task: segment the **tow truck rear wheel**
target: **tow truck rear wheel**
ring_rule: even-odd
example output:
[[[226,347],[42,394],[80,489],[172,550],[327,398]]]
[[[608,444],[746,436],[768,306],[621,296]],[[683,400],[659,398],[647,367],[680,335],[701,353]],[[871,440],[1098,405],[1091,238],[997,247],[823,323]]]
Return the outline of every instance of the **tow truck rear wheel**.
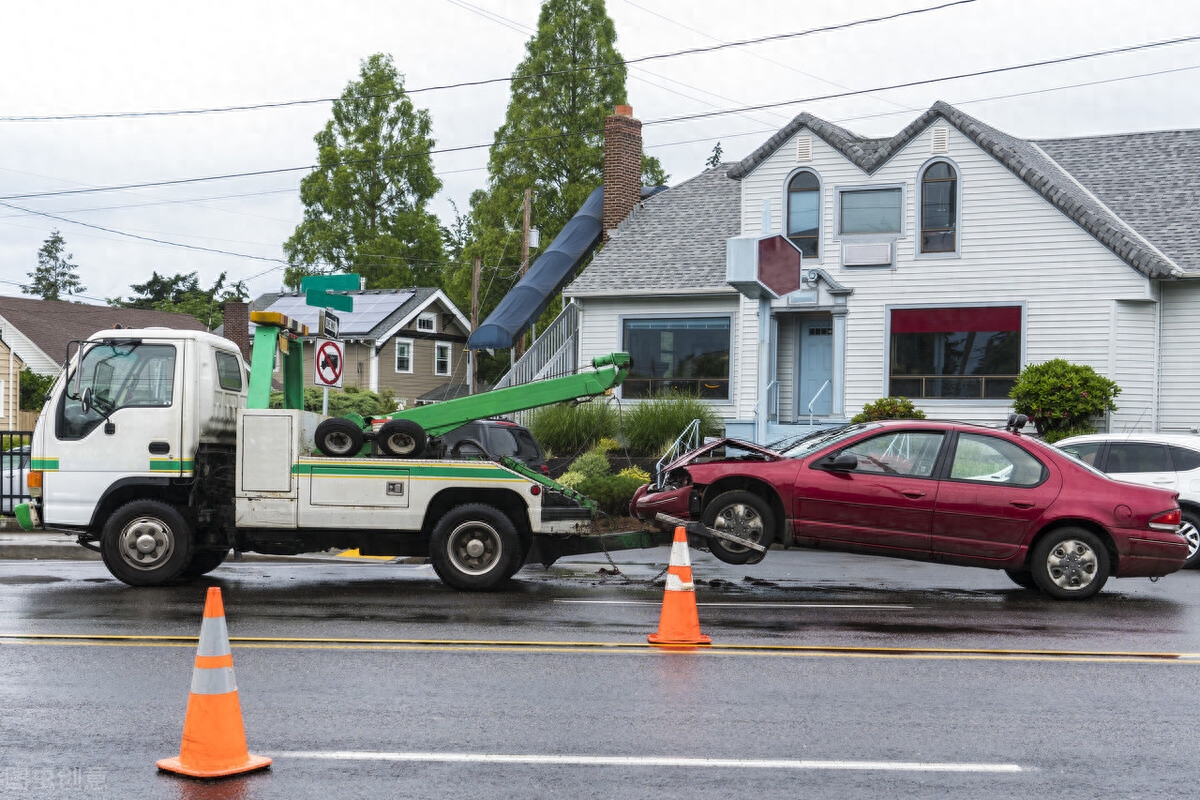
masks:
[[[385,422],[376,435],[376,441],[381,451],[387,455],[400,458],[415,458],[420,456],[425,449],[428,439],[427,435],[420,425],[410,420],[398,419]]]
[[[482,504],[466,504],[454,508],[439,521],[433,530],[430,541],[430,559],[435,571],[444,583],[456,589],[472,591],[484,591],[496,588],[509,578],[520,568],[523,554],[519,536],[511,520],[503,513],[494,507]]]
[[[317,426],[314,437],[317,448],[327,456],[337,458],[355,456],[362,449],[364,440],[364,432],[359,426],[350,420],[342,418],[331,418],[323,421]]]
[[[106,566],[115,577],[132,586],[153,586],[166,584],[180,577],[192,562],[194,545],[192,531],[183,516],[171,505],[158,501],[142,500],[129,503],[121,507],[109,518],[102,531],[100,539],[101,555]]]

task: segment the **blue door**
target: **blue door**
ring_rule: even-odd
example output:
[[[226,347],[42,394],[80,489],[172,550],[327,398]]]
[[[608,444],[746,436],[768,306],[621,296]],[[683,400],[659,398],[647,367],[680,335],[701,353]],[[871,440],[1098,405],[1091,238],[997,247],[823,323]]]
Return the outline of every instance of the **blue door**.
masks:
[[[832,411],[832,386],[824,386],[832,377],[833,337],[832,318],[826,314],[800,317],[799,356],[797,406],[797,417],[804,420],[810,413],[809,404],[816,396],[816,401],[812,403],[811,413],[818,416],[828,416]]]

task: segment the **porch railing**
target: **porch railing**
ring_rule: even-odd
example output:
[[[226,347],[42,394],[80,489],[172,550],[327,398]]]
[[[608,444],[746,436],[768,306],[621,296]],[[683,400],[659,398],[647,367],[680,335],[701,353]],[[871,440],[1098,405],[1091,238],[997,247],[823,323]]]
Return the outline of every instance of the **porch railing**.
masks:
[[[500,378],[494,388],[501,388],[524,384],[537,380],[571,374],[577,371],[576,347],[578,331],[578,308],[570,302],[506,374]]]

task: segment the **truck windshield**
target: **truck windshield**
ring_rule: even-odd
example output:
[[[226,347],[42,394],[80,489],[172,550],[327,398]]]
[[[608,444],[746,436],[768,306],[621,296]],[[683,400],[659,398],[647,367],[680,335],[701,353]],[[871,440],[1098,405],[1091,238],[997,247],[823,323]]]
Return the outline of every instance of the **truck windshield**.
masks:
[[[78,368],[69,373],[57,416],[56,435],[61,439],[78,439],[84,437],[102,421],[119,409],[131,407],[168,407],[172,405],[176,354],[175,346],[164,344],[146,344],[138,342],[106,342],[91,345],[84,350]],[[90,394],[91,406],[84,412],[82,398],[86,391]]]

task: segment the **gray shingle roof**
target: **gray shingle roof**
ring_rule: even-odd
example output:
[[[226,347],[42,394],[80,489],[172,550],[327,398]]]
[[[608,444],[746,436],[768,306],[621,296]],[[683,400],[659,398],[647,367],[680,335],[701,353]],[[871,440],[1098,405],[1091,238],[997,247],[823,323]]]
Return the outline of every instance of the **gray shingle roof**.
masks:
[[[602,248],[589,265],[565,290],[565,295],[610,294],[617,290],[653,288],[660,292],[708,290],[734,293],[725,280],[726,239],[740,235],[740,185],[725,175],[730,164],[723,164],[641,202],[618,228],[615,236]]]
[[[944,119],[1131,266],[1149,277],[1168,277],[1179,265],[1150,243],[1173,238],[1162,234],[1169,228],[1176,227],[1168,214],[1143,214],[1138,231],[1131,227],[1132,220],[1122,219],[1118,208],[1107,208],[1085,188],[1086,184],[1063,168],[1063,161],[1077,165],[1087,155],[1069,156],[1073,143],[1097,140],[1057,140],[1048,148],[1040,148],[1033,142],[1015,138],[977,120],[946,103],[939,101],[893,137],[885,141],[861,137],[806,112],[799,115],[747,157],[729,169],[728,176],[736,181],[745,177],[801,128],[807,128],[870,175],[937,119]],[[1109,165],[1091,161],[1087,172],[1095,174]],[[1187,153],[1186,160],[1195,171],[1200,154]],[[1153,183],[1147,179],[1142,197],[1153,191]],[[1200,274],[1200,265],[1192,261],[1186,265]],[[1126,170],[1120,170],[1123,176],[1137,180]],[[1196,183],[1190,182],[1193,201]]]

